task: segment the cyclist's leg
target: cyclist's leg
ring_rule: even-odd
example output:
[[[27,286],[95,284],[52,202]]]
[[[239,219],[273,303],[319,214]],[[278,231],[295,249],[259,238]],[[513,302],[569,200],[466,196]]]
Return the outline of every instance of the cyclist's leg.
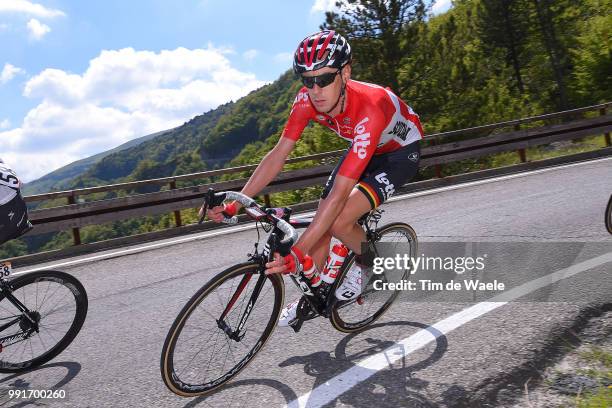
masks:
[[[317,270],[322,271],[326,262],[327,258],[329,254],[330,246],[332,235],[328,232],[310,249],[310,255],[317,268]]]
[[[318,269],[322,270],[329,254],[331,237],[334,236],[356,253],[361,254],[361,242],[365,242],[365,231],[357,224],[357,220],[365,213],[371,210],[369,202],[358,189],[354,189],[351,193],[342,211],[328,232],[311,249],[310,254]]]
[[[416,176],[420,157],[420,150],[418,141],[392,152],[373,157],[360,179],[351,193],[343,210],[331,228],[332,235],[338,238],[354,252],[361,256],[361,243],[366,241],[365,231],[357,224],[358,219],[365,213],[379,206],[393,194],[395,190]]]
[[[330,228],[331,234],[338,239],[350,249],[357,254],[361,254],[361,243],[366,241],[366,237],[365,232],[362,227],[356,224],[360,217],[372,209],[370,202],[362,192],[358,188],[354,188],[351,192],[347,201],[343,209]]]
[[[318,270],[322,271],[330,251],[330,243],[332,236],[331,229],[310,249],[310,255],[318,269]],[[319,201],[319,208],[322,201],[326,199],[332,189],[335,177],[346,156],[346,152],[340,159],[333,171],[331,173],[325,185]]]

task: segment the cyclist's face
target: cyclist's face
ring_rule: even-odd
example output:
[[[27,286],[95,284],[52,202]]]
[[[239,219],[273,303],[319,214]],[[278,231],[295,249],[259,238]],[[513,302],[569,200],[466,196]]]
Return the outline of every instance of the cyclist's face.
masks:
[[[326,112],[330,110],[337,101],[341,91],[342,85],[342,81],[346,82],[350,77],[350,66],[345,66],[339,74],[335,75],[332,83],[322,88],[317,81],[312,88],[308,89],[310,99],[317,110],[321,112]],[[301,75],[304,77],[313,77],[325,74],[334,74],[339,70],[335,68],[325,67],[318,70],[306,72]],[[340,78],[341,74],[343,79]]]

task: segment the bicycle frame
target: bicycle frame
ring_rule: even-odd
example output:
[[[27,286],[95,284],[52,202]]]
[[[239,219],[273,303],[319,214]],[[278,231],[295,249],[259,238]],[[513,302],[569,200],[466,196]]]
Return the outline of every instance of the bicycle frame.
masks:
[[[252,310],[265,282],[265,264],[273,259],[273,255],[276,251],[278,238],[282,233],[278,228],[274,227],[267,240],[262,253],[254,253],[250,259],[260,265],[258,272],[259,276],[253,292],[241,317],[237,328],[233,331],[224,320],[244,289],[252,278],[254,273],[247,273],[242,279],[227,305],[217,321],[218,327],[224,331],[230,339],[238,342],[245,336],[241,332]],[[339,281],[334,282],[324,297],[317,295],[317,290],[311,285],[310,280],[301,273],[297,274],[288,274],[290,278],[304,296],[305,299],[316,314],[314,317],[319,316],[329,317],[332,307],[336,301],[335,296],[329,296],[329,293],[334,293]],[[359,223],[364,227],[368,241],[376,241],[376,233],[371,224],[376,225],[381,218],[382,210],[374,210],[360,218]],[[312,222],[308,220],[290,219],[291,209],[284,207],[282,218],[297,230],[307,228]],[[275,208],[274,212],[279,213]]]
[[[22,314],[22,315],[0,326],[0,333],[22,320],[22,316],[25,316],[29,321],[34,331],[38,331],[38,324],[30,315],[31,312],[13,295],[10,286],[10,282],[4,279],[0,279],[0,294],[14,305]],[[4,337],[0,337],[0,349],[1,351],[3,341],[9,341],[27,337],[32,331],[24,331],[18,334]]]

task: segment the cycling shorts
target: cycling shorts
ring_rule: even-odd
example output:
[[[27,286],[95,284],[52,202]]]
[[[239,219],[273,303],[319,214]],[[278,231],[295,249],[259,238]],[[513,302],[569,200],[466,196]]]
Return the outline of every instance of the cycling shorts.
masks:
[[[12,200],[5,204],[0,206],[0,245],[8,241],[19,237],[32,229],[32,226],[28,219],[27,210],[27,206],[20,193],[18,193]]]
[[[419,140],[415,142],[391,152],[373,156],[369,163],[360,177],[355,187],[363,193],[371,204],[372,209],[376,208],[390,197],[391,197],[395,190],[411,180],[417,175],[420,158],[420,149]],[[333,186],[334,180],[339,169],[348,153],[348,151],[342,157],[332,172],[326,183],[324,190],[321,196],[322,199],[326,198]]]

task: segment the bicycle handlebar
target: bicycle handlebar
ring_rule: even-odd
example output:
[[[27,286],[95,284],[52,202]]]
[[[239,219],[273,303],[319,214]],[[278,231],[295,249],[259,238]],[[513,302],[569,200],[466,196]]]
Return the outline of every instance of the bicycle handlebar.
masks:
[[[242,204],[246,208],[251,208],[255,207],[264,213],[266,213],[264,209],[253,199],[239,192],[229,191],[215,193],[213,189],[209,189],[204,201],[204,211],[199,223],[201,223],[205,217],[207,208],[222,204],[226,200],[235,200]],[[280,230],[284,233],[284,237],[280,242],[284,245],[292,245],[297,241],[298,235],[296,230],[289,223],[273,214],[268,214],[268,220]],[[236,224],[238,220],[237,216],[230,217],[223,213],[224,218],[223,223],[232,224]]]

